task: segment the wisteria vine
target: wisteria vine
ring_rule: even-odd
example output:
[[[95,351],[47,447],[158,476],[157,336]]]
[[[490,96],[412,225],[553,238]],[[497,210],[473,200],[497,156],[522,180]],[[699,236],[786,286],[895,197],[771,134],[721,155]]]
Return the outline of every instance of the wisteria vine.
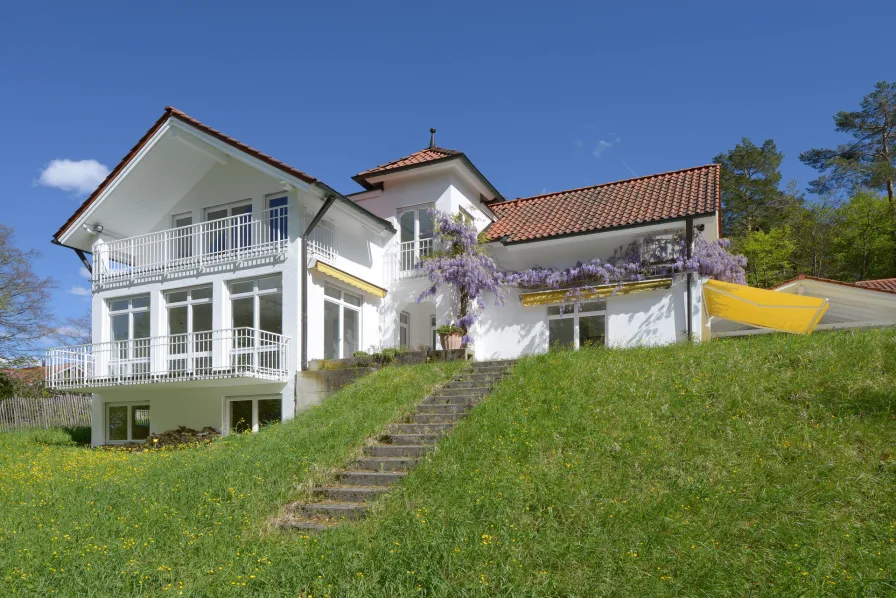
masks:
[[[479,241],[474,226],[459,215],[453,216],[441,211],[433,211],[438,250],[422,259],[417,266],[423,270],[432,284],[416,298],[418,303],[436,294],[440,286],[448,286],[458,307],[455,324],[462,330],[464,344],[471,342],[468,331],[477,320],[485,305],[485,293],[494,293],[497,306],[504,303],[504,287],[531,289],[569,289],[564,302],[575,303],[585,297],[583,291],[589,287],[616,284],[618,290],[623,282],[643,280],[652,276],[667,276],[675,273],[692,272],[718,280],[745,285],[746,257],[729,252],[730,242],[726,239],[709,242],[697,235],[691,256],[687,258],[685,237],[679,234],[656,237],[646,237],[618,249],[609,260],[594,259],[565,269],[537,267],[519,271],[501,271]]]

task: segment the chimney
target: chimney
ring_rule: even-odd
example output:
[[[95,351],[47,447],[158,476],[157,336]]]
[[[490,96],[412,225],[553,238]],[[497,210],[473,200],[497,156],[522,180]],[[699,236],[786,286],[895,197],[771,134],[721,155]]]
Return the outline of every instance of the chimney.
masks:
[[[435,135],[436,131],[435,127],[430,129],[431,136],[429,145],[429,149],[435,147]]]

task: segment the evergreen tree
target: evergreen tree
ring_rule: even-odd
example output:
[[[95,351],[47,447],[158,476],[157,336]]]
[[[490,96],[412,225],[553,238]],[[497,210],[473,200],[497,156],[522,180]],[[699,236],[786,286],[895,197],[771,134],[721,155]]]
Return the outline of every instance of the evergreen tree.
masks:
[[[736,238],[745,236],[751,232],[761,230],[767,231],[779,223],[782,210],[790,208],[797,202],[796,198],[780,191],[781,174],[779,170],[784,154],[778,151],[773,140],[767,140],[760,146],[756,146],[749,138],[743,138],[741,142],[728,152],[717,155],[712,161],[721,165],[721,194],[723,213],[723,231],[725,236]]]

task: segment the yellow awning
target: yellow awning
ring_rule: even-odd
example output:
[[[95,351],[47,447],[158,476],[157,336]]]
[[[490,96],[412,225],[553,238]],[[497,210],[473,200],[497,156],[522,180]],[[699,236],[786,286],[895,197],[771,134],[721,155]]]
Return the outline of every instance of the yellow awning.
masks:
[[[747,286],[710,280],[703,284],[704,305],[709,315],[744,324],[765,328],[802,334],[808,334],[812,332],[828,308],[828,303],[826,299],[754,288]]]
[[[582,299],[591,299],[608,297],[614,294],[627,294],[669,288],[672,282],[670,278],[656,280],[631,282],[620,285],[607,285],[584,289],[581,295]],[[570,289],[562,289],[527,293],[520,294],[522,306],[535,306],[556,304],[565,301]]]
[[[310,269],[332,277],[351,286],[376,297],[383,298],[387,295],[387,290],[350,274],[321,261],[316,260]]]

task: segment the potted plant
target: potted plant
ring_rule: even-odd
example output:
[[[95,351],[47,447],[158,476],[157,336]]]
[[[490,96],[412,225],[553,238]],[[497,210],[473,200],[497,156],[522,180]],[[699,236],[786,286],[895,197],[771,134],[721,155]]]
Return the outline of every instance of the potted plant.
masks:
[[[440,338],[441,345],[444,350],[457,350],[462,348],[464,332],[462,329],[453,323],[451,324],[443,325],[437,328],[436,331]]]

